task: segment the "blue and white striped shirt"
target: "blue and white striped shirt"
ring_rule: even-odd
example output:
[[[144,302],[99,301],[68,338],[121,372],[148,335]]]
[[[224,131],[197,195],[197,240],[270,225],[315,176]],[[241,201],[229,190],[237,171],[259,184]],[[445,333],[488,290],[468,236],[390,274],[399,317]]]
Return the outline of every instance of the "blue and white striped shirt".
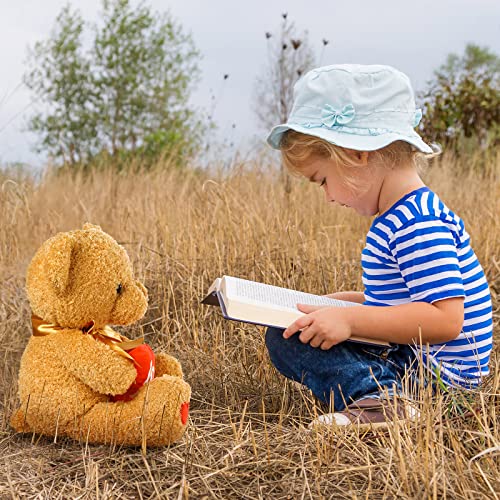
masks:
[[[386,306],[417,302],[434,302],[455,297],[464,297],[464,321],[461,333],[456,339],[443,343],[413,348],[426,366],[447,385],[457,385],[471,388],[478,385],[489,372],[488,366],[492,345],[492,305],[488,285],[482,268],[469,243],[470,238],[464,227],[463,221],[456,215],[426,186],[406,195],[388,210],[373,221],[362,254],[363,282],[365,289],[365,305]]]

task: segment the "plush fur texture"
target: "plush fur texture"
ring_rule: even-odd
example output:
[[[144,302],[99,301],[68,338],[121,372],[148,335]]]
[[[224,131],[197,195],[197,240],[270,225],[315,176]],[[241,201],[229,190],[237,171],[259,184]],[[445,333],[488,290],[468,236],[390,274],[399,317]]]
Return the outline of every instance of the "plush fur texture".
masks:
[[[96,329],[109,325],[128,325],[140,319],[147,309],[147,292],[144,286],[134,279],[132,267],[125,249],[97,226],[85,224],[83,229],[58,234],[46,241],[36,253],[28,268],[26,289],[33,313],[48,322],[64,328],[45,336],[31,336],[22,358],[19,376],[19,390],[20,406],[12,417],[11,424],[18,432],[33,432],[51,436],[58,435],[95,443],[113,443],[138,446],[160,446],[169,444],[181,437],[186,427],[186,412],[191,392],[189,385],[184,381],[181,366],[176,359],[164,353],[156,353],[156,377],[142,387],[130,402],[112,402],[110,396],[124,394],[134,381],[137,373],[133,363],[81,329],[94,320]]]

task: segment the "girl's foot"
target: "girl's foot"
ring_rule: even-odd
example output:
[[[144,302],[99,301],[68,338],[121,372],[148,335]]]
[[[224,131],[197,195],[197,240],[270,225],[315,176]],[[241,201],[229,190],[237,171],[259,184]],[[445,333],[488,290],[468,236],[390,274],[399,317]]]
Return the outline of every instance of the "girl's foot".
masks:
[[[418,417],[418,411],[400,399],[368,398],[356,401],[350,405],[343,411],[322,415],[309,424],[309,428],[314,428],[318,426],[341,426],[339,427],[354,426],[361,430],[365,429],[386,428],[395,420],[411,420]]]

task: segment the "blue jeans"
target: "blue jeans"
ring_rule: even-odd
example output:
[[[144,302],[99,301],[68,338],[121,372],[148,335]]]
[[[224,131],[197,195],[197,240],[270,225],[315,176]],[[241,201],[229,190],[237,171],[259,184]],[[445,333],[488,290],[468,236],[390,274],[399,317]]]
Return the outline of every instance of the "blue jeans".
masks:
[[[387,387],[389,394],[400,393],[402,389],[402,379],[405,374],[411,375],[416,373],[417,359],[410,346],[399,344],[383,347],[351,342],[344,342],[334,346],[328,350],[322,350],[300,342],[298,333],[285,340],[282,335],[283,330],[269,327],[266,332],[266,344],[272,362],[279,372],[285,376],[307,386],[318,399],[327,404],[333,402],[335,411],[341,411],[349,404],[364,397],[377,396]]]

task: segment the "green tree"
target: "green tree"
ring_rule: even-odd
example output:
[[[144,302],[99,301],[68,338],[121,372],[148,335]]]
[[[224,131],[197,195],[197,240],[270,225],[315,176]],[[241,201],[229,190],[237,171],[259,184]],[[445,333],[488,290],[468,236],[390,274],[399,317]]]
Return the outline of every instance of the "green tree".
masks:
[[[419,95],[426,119],[421,122],[420,130],[427,140],[451,145],[458,150],[464,139],[473,138],[484,148],[497,143],[500,137],[500,58],[488,49],[472,44],[468,44],[463,55],[449,54],[446,61],[434,74],[434,78],[428,84],[428,89]]]
[[[184,33],[168,13],[158,14],[142,3],[134,8],[129,0],[102,0],[103,13],[101,23],[91,26],[92,41],[88,50],[84,52],[83,36],[86,25],[78,12],[66,6],[59,15],[49,40],[37,43],[30,56],[31,69],[25,76],[25,82],[44,106],[30,120],[29,128],[40,135],[39,150],[44,150],[59,161],[72,164],[87,163],[103,155],[118,160],[139,157],[154,161],[161,154],[174,152],[180,161],[200,146],[205,126],[201,113],[189,107],[188,100],[200,74],[198,66],[199,56],[190,35]]]
[[[92,96],[95,86],[89,58],[84,54],[82,46],[82,35],[84,23],[79,13],[73,13],[67,5],[58,16],[49,40],[36,43],[29,55],[29,65],[31,69],[24,75],[24,83],[33,91],[37,101],[43,105],[41,110],[35,113],[29,124],[29,128],[40,136],[40,141],[37,147],[38,152],[45,151],[66,163],[75,163],[79,161],[88,161],[98,148],[96,132],[95,113]]]

